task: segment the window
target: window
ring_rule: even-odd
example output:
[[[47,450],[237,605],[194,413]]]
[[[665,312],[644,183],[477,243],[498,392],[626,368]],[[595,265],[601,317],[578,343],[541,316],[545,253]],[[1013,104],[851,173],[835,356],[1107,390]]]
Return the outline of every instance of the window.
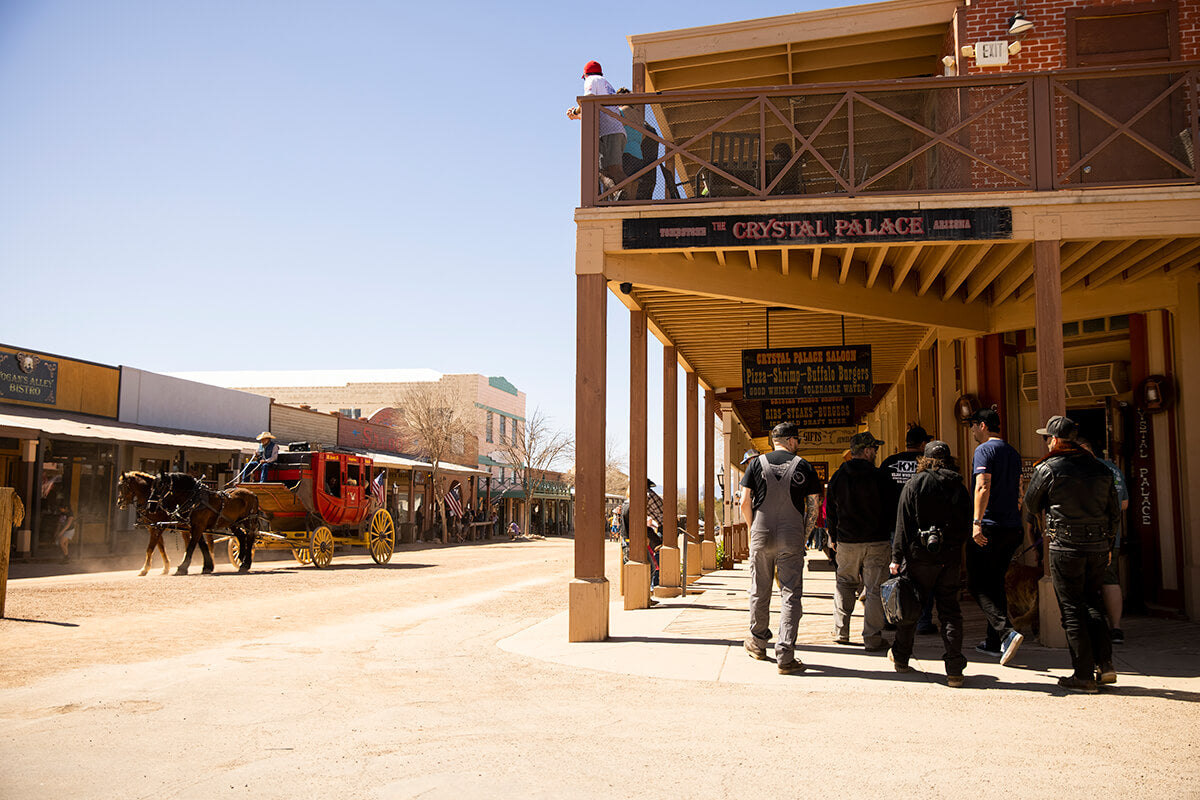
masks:
[[[342,408],[338,410],[342,416],[353,419],[357,419],[361,418],[361,409],[357,408]]]
[[[490,410],[486,414],[485,438],[487,443],[493,443],[493,420],[494,414]]]
[[[506,428],[507,418],[501,414],[500,418],[499,435],[499,440],[501,444],[505,443],[506,439]]]

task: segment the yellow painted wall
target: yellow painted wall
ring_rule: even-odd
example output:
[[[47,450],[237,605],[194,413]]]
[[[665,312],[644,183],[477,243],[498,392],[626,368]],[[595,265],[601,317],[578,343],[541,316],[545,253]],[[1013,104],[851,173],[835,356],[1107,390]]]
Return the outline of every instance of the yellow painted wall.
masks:
[[[118,411],[120,373],[118,368],[74,360],[33,351],[0,346],[0,353],[12,354],[27,353],[57,364],[57,387],[54,404],[23,401],[6,397],[0,399],[0,403],[4,403],[35,408],[77,412],[117,419]]]

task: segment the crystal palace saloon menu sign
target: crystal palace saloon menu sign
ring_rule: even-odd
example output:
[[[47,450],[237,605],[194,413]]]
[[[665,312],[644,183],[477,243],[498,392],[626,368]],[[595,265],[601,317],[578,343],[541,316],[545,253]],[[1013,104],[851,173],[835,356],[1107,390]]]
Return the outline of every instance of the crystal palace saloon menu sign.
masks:
[[[871,395],[873,388],[871,357],[871,347],[867,345],[843,346],[742,350],[743,376],[743,396],[747,399],[774,399],[827,398]]]

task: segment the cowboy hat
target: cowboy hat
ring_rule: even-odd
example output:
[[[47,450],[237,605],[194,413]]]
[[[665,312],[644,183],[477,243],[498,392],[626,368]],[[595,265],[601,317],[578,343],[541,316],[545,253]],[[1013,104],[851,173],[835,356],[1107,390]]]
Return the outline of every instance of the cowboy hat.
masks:
[[[268,431],[264,431],[256,437],[255,437],[257,441],[262,441],[265,439],[274,439],[276,438],[273,434]]]

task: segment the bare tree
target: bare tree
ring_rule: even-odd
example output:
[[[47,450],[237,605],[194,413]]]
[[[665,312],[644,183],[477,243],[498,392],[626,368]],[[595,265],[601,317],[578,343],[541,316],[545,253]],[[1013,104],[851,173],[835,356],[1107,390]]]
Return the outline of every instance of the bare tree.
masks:
[[[531,530],[533,496],[547,473],[561,460],[572,456],[573,442],[568,435],[552,426],[549,418],[538,408],[522,423],[515,423],[512,434],[500,448],[525,498],[523,530],[530,534]]]
[[[613,436],[608,436],[606,440],[605,473],[605,491],[609,494],[623,495],[629,490],[629,477],[627,471],[627,460],[624,451]]]
[[[448,527],[445,509],[445,488],[438,479],[441,462],[450,460],[451,454],[464,451],[467,439],[475,435],[475,411],[450,387],[440,382],[412,384],[402,392],[401,399],[404,422],[413,438],[416,453],[433,465],[428,485],[435,511],[441,510],[442,544],[448,542]]]

